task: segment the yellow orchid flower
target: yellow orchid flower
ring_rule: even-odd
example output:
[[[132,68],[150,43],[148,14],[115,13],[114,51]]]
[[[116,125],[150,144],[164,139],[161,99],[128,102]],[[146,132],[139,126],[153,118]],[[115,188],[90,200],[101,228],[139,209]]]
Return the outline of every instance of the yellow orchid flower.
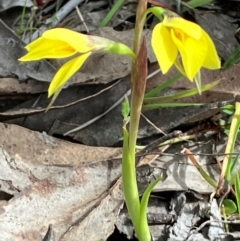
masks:
[[[208,34],[198,25],[192,22],[186,20],[175,14],[171,12],[165,11],[163,21],[155,26],[152,33],[152,37],[151,41],[153,49],[163,74],[167,73],[173,64],[177,67],[180,72],[186,76],[189,80],[193,81],[193,79],[198,80],[199,72],[202,67],[209,69],[218,69],[222,66],[216,50],[214,44]]]
[[[80,54],[67,62],[62,66],[60,68],[53,78],[50,84],[48,91],[48,95],[49,97],[56,93],[54,100],[61,90],[63,86],[69,79],[83,64],[86,60],[92,53],[101,51],[115,53],[124,55],[128,55],[134,59],[135,59],[135,55],[130,48],[123,44],[114,42],[110,40],[101,37],[81,34],[71,30],[63,28],[55,28],[44,32],[41,37],[27,45],[25,48],[27,49],[28,53],[19,59],[19,61],[33,61],[47,58],[48,59],[63,58],[70,57],[76,54]]]

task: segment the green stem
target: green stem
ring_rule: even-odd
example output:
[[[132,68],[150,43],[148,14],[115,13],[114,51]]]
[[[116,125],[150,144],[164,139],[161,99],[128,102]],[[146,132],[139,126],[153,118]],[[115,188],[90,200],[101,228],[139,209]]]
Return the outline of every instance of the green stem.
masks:
[[[137,221],[139,217],[140,208],[140,204],[138,191],[136,179],[135,163],[133,159],[132,160],[129,154],[129,148],[128,144],[129,136],[127,131],[124,127],[123,130],[123,136],[124,140],[123,147],[123,153],[122,170],[122,174],[123,190],[126,204],[130,218],[132,221],[134,227],[138,226],[137,225]]]
[[[231,153],[233,152],[237,136],[240,124],[240,103],[238,102],[236,102],[235,107],[235,112],[233,116],[229,133],[228,138],[227,147],[226,145],[225,153]],[[231,164],[232,156],[230,155],[225,155],[224,157],[221,174],[220,177],[218,186],[218,190],[220,188],[223,181],[224,177],[229,181],[231,176],[230,169],[231,171]]]
[[[129,215],[131,219],[137,236],[140,241],[151,241],[151,237],[147,221],[146,208],[146,201],[142,207],[140,203],[138,190],[136,176],[135,157],[137,137],[141,112],[145,91],[147,75],[147,54],[145,37],[142,41],[142,34],[146,16],[150,12],[146,10],[147,6],[147,0],[139,0],[137,10],[136,22],[134,38],[133,49],[134,54],[137,56],[136,61],[133,61],[132,65],[131,80],[131,89],[132,91],[130,109],[130,115],[129,134],[124,126],[123,128],[124,142],[123,147],[122,174],[123,188],[125,200]],[[148,201],[148,196],[144,200]]]
[[[142,105],[145,91],[146,78],[139,79],[139,76],[141,76],[141,72],[143,69],[142,76],[145,76],[144,70],[147,74],[147,70],[145,71],[145,56],[141,56],[142,53],[139,51],[141,40],[145,19],[145,13],[147,5],[147,0],[140,0],[138,4],[136,20],[135,34],[134,37],[133,51],[137,57],[137,60],[132,65],[131,79],[132,89],[130,120],[129,132],[128,147],[128,156],[127,160],[123,160],[123,162],[128,161],[128,164],[124,164],[128,167],[128,175],[125,173],[123,173],[123,185],[129,185],[124,187],[124,191],[125,199],[129,214],[132,221],[138,238],[142,237],[141,236],[141,230],[138,224],[140,216],[140,205],[139,196],[136,177],[135,160],[135,156],[137,136],[138,131]],[[127,190],[131,190],[132,191],[127,193]],[[140,240],[143,241],[150,241],[148,240]],[[143,44],[144,46],[141,50],[146,46]],[[146,53],[143,49],[144,54]]]

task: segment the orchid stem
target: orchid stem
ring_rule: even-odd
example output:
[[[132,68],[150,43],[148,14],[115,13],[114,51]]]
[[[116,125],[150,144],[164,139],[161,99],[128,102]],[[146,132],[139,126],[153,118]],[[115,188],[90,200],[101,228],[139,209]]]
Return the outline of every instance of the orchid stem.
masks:
[[[140,203],[136,177],[135,157],[136,145],[138,131],[142,105],[145,92],[145,88],[147,75],[147,69],[146,48],[144,40],[141,45],[142,32],[144,25],[145,20],[147,4],[147,0],[139,0],[137,11],[135,32],[133,48],[133,53],[137,56],[137,60],[132,63],[131,82],[131,88],[132,92],[130,108],[130,118],[129,135],[124,127],[123,129],[124,136],[123,157],[122,172],[123,188],[125,200],[129,215],[132,221],[136,234],[140,241],[150,241],[150,234],[148,229],[147,236],[142,235],[143,232],[139,224],[140,212]]]

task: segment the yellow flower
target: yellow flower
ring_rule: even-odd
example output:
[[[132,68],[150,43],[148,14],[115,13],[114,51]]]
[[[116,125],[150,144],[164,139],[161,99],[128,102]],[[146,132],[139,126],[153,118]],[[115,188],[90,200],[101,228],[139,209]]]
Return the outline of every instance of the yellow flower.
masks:
[[[42,59],[46,58],[48,59],[63,58],[70,57],[78,53],[78,56],[73,58],[67,62],[62,66],[60,68],[52,80],[48,90],[48,95],[50,98],[55,92],[55,99],[63,87],[63,86],[68,80],[83,64],[90,55],[94,52],[98,51],[102,51],[128,55],[133,58],[135,58],[135,56],[131,50],[126,46],[101,37],[81,34],[68,29],[60,28],[55,28],[44,32],[41,37],[27,45],[25,48],[27,49],[28,53],[19,59],[19,61],[33,61]]]
[[[192,81],[198,73],[202,67],[210,69],[219,69],[221,66],[220,60],[218,56],[214,45],[211,39],[207,33],[198,25],[192,22],[186,20],[172,13],[168,15],[166,13],[162,22],[158,24],[154,27],[151,40],[153,49],[163,74],[164,74],[170,69],[173,64],[177,67],[179,71],[185,75],[188,79]]]

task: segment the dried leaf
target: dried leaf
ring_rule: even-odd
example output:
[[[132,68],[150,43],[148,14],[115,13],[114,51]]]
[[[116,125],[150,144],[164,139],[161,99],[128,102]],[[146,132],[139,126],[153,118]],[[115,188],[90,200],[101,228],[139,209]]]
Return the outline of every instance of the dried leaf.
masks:
[[[26,51],[24,48],[24,44],[12,31],[1,19],[0,22],[0,56],[1,54],[0,63],[0,77],[12,77],[17,76],[21,80],[26,80],[30,78],[46,82],[50,82],[54,73],[55,73],[55,69],[46,61],[33,62],[25,64],[20,64],[18,59],[26,53]]]
[[[16,78],[0,78],[0,93],[3,97],[5,95],[10,96],[8,95],[15,96],[19,96],[24,94],[28,95],[29,94],[35,94],[40,93],[47,92],[47,91],[49,84],[45,82],[38,81],[33,79],[30,79],[25,82],[18,82],[20,81]]]
[[[42,241],[48,230],[49,225],[52,225],[55,240],[91,240],[106,239],[113,230],[114,224],[123,200],[119,182],[117,182],[121,172],[121,159],[112,160],[112,156],[119,156],[119,149],[88,147],[70,143],[53,138],[47,135],[27,130],[17,126],[0,124],[1,132],[1,136],[0,161],[2,169],[0,174],[1,190],[14,195],[12,199],[1,206],[0,240],[30,240]]]

